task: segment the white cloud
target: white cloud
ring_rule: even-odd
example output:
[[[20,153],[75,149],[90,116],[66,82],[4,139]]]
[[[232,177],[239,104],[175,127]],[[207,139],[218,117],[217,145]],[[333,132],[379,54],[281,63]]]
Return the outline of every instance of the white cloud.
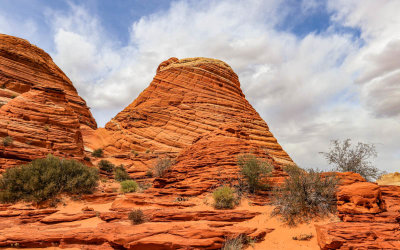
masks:
[[[293,12],[287,1],[244,1],[227,0],[223,1],[176,1],[167,10],[143,17],[130,25],[130,41],[123,46],[104,30],[101,21],[83,7],[72,5],[69,12],[49,12],[48,17],[53,23],[55,49],[52,54],[56,62],[73,81],[79,92],[93,109],[99,124],[103,124],[135,99],[140,92],[149,84],[159,63],[173,56],[180,58],[200,56],[217,58],[226,61],[238,74],[244,91],[248,99],[267,122],[275,136],[296,162],[305,167],[327,168],[324,160],[317,152],[329,149],[329,140],[351,138],[355,141],[377,143],[379,155],[377,163],[382,170],[395,171],[400,165],[398,141],[400,140],[399,107],[400,34],[399,1],[355,1],[345,0],[328,2],[329,11],[333,14],[332,26],[323,33],[311,33],[301,38],[287,31],[278,29],[286,18],[299,18],[286,16]],[[320,10],[324,6],[318,1],[304,0],[301,4],[301,15]],[[348,26],[360,30],[361,40],[342,32],[336,32],[336,26]]]
[[[400,31],[400,15],[398,15],[400,8],[400,2],[395,0],[374,1],[370,0],[362,1],[345,1],[341,0],[339,1],[331,1],[329,7],[336,12],[334,19],[339,22],[348,26],[357,28],[361,30],[361,36],[364,40],[365,44],[357,53],[354,57],[350,57],[347,63],[348,70],[356,72],[358,76],[354,81],[362,86],[361,102],[377,116],[383,116],[400,117],[400,80],[399,76],[400,64]]]

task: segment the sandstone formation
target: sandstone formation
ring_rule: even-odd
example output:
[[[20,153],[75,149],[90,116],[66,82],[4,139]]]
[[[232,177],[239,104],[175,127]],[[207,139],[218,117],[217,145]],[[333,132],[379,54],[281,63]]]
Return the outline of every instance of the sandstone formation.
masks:
[[[330,223],[316,226],[318,242],[320,247],[325,250],[330,249],[400,249],[400,243],[399,225],[400,219],[400,187],[396,186],[378,186],[377,184],[366,182],[357,182],[341,186],[337,194],[338,206],[338,215],[342,222]]]
[[[385,202],[382,197],[382,193],[379,186],[377,184],[366,182],[360,182],[349,185],[342,186],[337,194],[337,204],[339,213],[350,214],[375,214],[380,213],[386,211],[386,206]]]
[[[156,75],[148,88],[141,93],[136,100],[122,111],[106,125],[106,129],[113,132],[116,142],[105,147],[126,151],[135,150],[140,152],[150,150],[176,154],[192,144],[199,137],[215,131],[223,124],[242,124],[242,133],[249,142],[263,147],[274,160],[284,163],[291,162],[290,158],[277,142],[269,130],[267,125],[252,107],[245,98],[240,88],[240,84],[237,76],[227,64],[218,60],[203,58],[192,58],[179,60],[175,58],[171,58],[159,65]]]
[[[154,165],[158,158],[168,157],[174,159],[175,164],[167,176],[155,180],[155,188],[162,188],[162,194],[171,193],[192,196],[200,194],[237,176],[237,158],[240,154],[251,153],[263,158],[275,167],[274,178],[273,182],[282,182],[285,175],[281,170],[282,165],[293,164],[292,160],[282,148],[269,130],[268,126],[246,99],[240,88],[239,79],[230,66],[219,60],[204,58],[192,58],[179,60],[175,58],[170,58],[159,65],[155,76],[149,87],[140,94],[137,99],[107,123],[104,129],[92,130],[86,126],[83,130],[85,146],[92,149],[103,148],[107,156],[121,164],[125,165],[133,178],[145,178],[146,171]]]
[[[199,200],[175,202],[169,197],[161,198],[164,202],[150,204],[142,202],[121,203],[121,199],[114,196],[114,200],[103,200],[102,202],[84,199],[78,202],[68,200],[65,206],[60,205],[55,209],[46,208],[42,209],[25,204],[7,205],[0,205],[0,247],[21,247],[36,248],[51,247],[89,249],[221,249],[227,238],[243,235],[256,242],[260,241],[274,229],[267,227],[256,227],[246,223],[262,213],[243,209],[227,210],[215,210],[211,207],[199,204]],[[128,219],[128,212],[138,208],[142,209],[146,218],[144,224],[132,225]],[[141,193],[127,195],[128,200],[135,200],[135,194],[143,200],[153,198],[153,196]],[[170,204],[164,201],[171,200]]]
[[[81,159],[83,155],[83,142],[79,126],[84,125],[95,129],[97,125],[83,99],[79,97],[76,90],[68,78],[54,63],[47,53],[25,40],[7,35],[0,34],[0,159],[0,171],[5,168],[30,161],[36,158],[41,158],[50,153],[64,157]]]

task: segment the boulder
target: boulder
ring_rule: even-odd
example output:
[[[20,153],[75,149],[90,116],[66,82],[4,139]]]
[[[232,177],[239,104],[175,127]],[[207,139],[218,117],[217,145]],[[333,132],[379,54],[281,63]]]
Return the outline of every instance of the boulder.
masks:
[[[382,193],[379,186],[376,184],[368,182],[357,182],[350,185],[346,185],[341,187],[337,194],[337,204],[339,213],[354,214],[375,214],[380,213],[386,211],[386,206],[385,202],[382,197]]]

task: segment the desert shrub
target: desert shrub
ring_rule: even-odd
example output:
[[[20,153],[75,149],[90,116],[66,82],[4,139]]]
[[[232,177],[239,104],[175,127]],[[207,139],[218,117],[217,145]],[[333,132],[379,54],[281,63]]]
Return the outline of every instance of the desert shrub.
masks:
[[[109,173],[113,172],[115,168],[115,165],[110,162],[107,160],[101,160],[98,164],[99,169],[105,171]]]
[[[306,171],[302,169],[296,165],[292,164],[288,165],[287,165],[283,167],[283,170],[290,175],[299,174],[302,172],[304,172]]]
[[[338,183],[338,179],[334,176],[330,176],[322,177],[320,171],[311,170],[306,171],[296,171],[288,172],[289,176],[281,186],[274,189],[272,200],[274,205],[276,206],[272,213],[273,216],[277,215],[281,215],[282,220],[289,225],[293,226],[299,223],[306,222],[315,217],[324,217],[336,211],[336,187]]]
[[[380,170],[371,164],[370,159],[377,157],[377,153],[374,144],[359,143],[353,147],[351,145],[351,139],[347,139],[342,142],[334,139],[331,143],[331,147],[329,152],[320,152],[326,159],[329,164],[333,165],[335,170],[341,172],[353,172],[358,173],[367,180],[371,181],[376,179],[380,174]]]
[[[147,175],[145,176],[150,178],[153,177],[153,171],[149,169],[150,170],[147,170],[145,175]]]
[[[242,177],[245,181],[247,185],[250,192],[255,192],[256,190],[265,189],[267,185],[260,183],[261,179],[271,173],[272,169],[271,165],[259,159],[253,155],[240,155],[238,158],[238,164],[240,168],[240,173]]]
[[[302,234],[295,236],[292,237],[293,240],[303,241],[307,241],[311,240],[314,236],[311,232],[310,234]]]
[[[137,151],[133,150],[131,152],[134,156],[138,156],[139,154]]]
[[[26,165],[8,169],[6,171],[0,179],[0,202],[13,202],[21,200],[39,202],[55,197],[59,193],[79,194],[92,192],[97,185],[98,177],[98,173],[96,169],[88,167],[77,161],[73,160],[60,159],[54,156],[50,155],[43,159],[37,159]]]
[[[169,170],[172,165],[172,160],[169,158],[161,158],[159,159],[158,159],[155,166],[154,167],[154,175],[157,177],[161,177]]]
[[[97,158],[103,157],[103,149],[99,148],[100,149],[97,149],[92,152],[92,156],[95,157],[99,157]]]
[[[242,250],[244,248],[245,244],[245,238],[241,235],[235,238],[230,238],[226,240],[224,245],[222,249],[223,250]]]
[[[83,158],[85,161],[91,161],[90,157],[86,156]]]
[[[131,223],[135,225],[144,223],[146,220],[145,216],[142,210],[140,209],[134,209],[136,210],[132,210],[128,215],[128,219],[132,222]]]
[[[13,138],[11,136],[7,136],[3,138],[2,141],[3,146],[8,146],[12,145],[13,141]]]
[[[174,202],[182,202],[187,201],[190,199],[188,197],[180,196],[179,196],[175,198]]]
[[[124,193],[136,192],[137,191],[139,186],[138,183],[132,180],[125,180],[120,183],[121,187],[121,191]]]
[[[126,171],[123,165],[121,165],[115,168],[115,170],[114,175],[115,173],[115,180],[119,182],[126,181],[124,180],[129,180],[131,179],[129,175]]]
[[[224,186],[217,188],[213,193],[214,203],[214,207],[218,209],[230,209],[234,208],[235,204],[235,197],[234,190],[228,186]]]
[[[139,182],[138,184],[140,192],[141,191],[143,191],[149,189],[152,185],[151,183],[147,182]]]

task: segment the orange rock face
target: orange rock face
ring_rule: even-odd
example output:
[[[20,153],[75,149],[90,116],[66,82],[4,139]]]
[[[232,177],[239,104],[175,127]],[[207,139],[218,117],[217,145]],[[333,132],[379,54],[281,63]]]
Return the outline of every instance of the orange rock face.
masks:
[[[141,152],[149,150],[167,153],[177,154],[185,148],[192,145],[194,140],[200,136],[205,135],[218,129],[222,124],[240,123],[248,141],[264,148],[278,162],[291,162],[290,158],[277,142],[269,130],[267,125],[247,101],[240,88],[240,84],[237,76],[229,66],[223,62],[218,60],[202,58],[195,58],[179,60],[174,57],[160,64],[156,75],[148,88],[143,91],[136,100],[105,125],[106,129],[112,133],[114,140],[104,147],[111,152],[115,150],[130,152],[132,149]]]
[[[338,215],[342,222],[316,226],[318,242],[321,249],[400,249],[400,243],[399,225],[400,219],[400,187],[396,186],[379,186],[375,183],[363,182],[356,182],[351,184],[341,186],[337,194],[338,204]]]
[[[163,192],[181,193],[183,195],[197,195],[207,190],[217,183],[216,179],[222,176],[227,179],[237,175],[237,155],[245,153],[252,153],[269,161],[275,168],[275,174],[278,178],[282,175],[281,166],[285,164],[293,164],[292,160],[282,148],[269,130],[268,126],[246,99],[240,88],[238,76],[234,72],[227,64],[219,60],[204,58],[192,58],[179,60],[173,57],[159,64],[156,75],[148,88],[141,93],[136,100],[106,124],[106,128],[94,131],[87,128],[84,132],[85,146],[91,148],[102,147],[110,157],[127,159],[132,163],[128,165],[128,171],[136,177],[144,176],[147,169],[155,164],[156,158],[166,156],[177,159],[171,171],[165,178],[156,180],[156,187],[163,188]]]
[[[382,197],[382,194],[380,188],[377,184],[366,182],[360,182],[349,185],[342,186],[337,195],[338,199],[338,210],[340,213],[355,214],[361,214],[365,213],[374,214],[380,213],[386,211],[386,205]]]
[[[48,54],[25,40],[7,35],[0,34],[0,139],[7,137],[13,141],[9,143],[0,142],[0,167],[9,167],[43,157],[50,153],[63,157],[74,158],[83,158],[83,142],[80,128],[83,124],[96,129],[96,123],[83,99],[79,97],[76,90],[69,79],[54,63]]]

